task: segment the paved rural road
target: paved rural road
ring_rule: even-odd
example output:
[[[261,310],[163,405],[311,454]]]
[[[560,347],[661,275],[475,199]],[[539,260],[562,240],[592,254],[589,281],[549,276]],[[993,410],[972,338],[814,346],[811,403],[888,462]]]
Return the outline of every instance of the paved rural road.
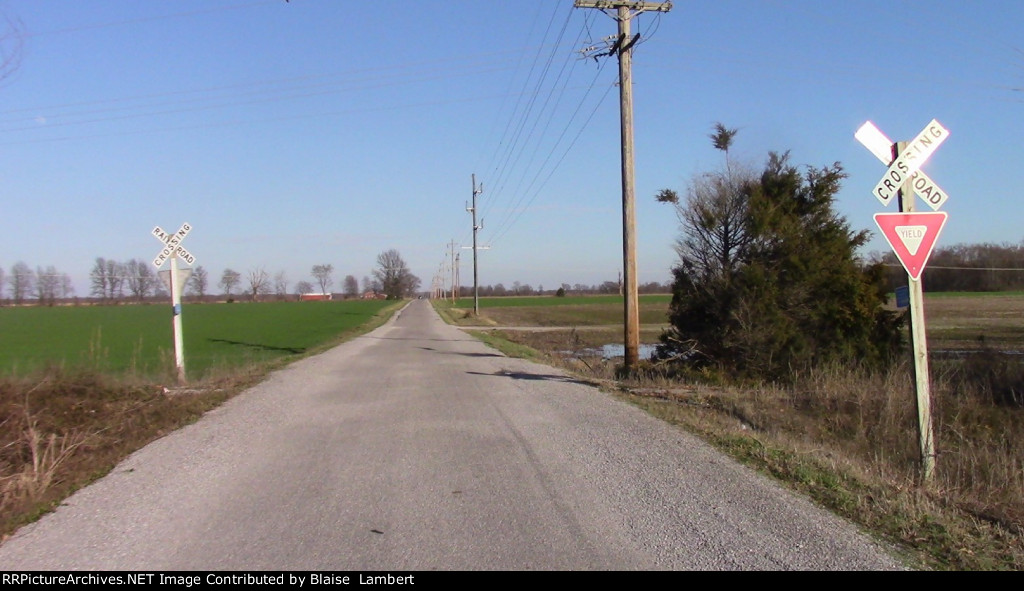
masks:
[[[295,363],[190,426],[150,444],[37,523],[26,527],[0,547],[0,571],[39,569],[226,570],[602,570],[705,569],[730,570],[833,569],[897,569],[901,564],[849,525],[717,453],[694,438],[551,368],[501,356],[456,328],[445,325],[426,301],[415,301],[387,325],[318,356]]]

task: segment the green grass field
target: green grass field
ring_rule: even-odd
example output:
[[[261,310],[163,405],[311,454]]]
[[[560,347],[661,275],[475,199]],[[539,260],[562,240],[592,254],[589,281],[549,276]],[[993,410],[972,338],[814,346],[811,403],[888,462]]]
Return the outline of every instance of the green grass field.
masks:
[[[484,297],[480,298],[480,308],[531,307],[594,305],[623,305],[623,297],[618,295],[594,295],[592,296],[568,296],[564,297],[544,296],[532,296]],[[655,304],[663,304],[667,307],[671,300],[671,295],[663,294],[640,295],[638,300],[642,303]],[[454,307],[462,309],[473,308],[473,300],[471,296],[458,299]]]
[[[0,307],[0,375],[22,374],[50,364],[91,368],[113,373],[131,372],[144,376],[160,376],[173,371],[172,315],[170,305],[126,305],[122,306]],[[342,334],[368,322],[385,308],[396,305],[394,301],[332,301],[328,302],[280,302],[184,305],[182,319],[186,370],[191,380],[217,367],[231,367],[300,355],[336,340]]]

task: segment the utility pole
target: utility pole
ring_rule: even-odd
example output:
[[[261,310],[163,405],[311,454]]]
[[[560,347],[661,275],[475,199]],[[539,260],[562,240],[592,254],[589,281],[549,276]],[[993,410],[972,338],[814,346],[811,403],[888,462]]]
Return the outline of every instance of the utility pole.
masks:
[[[618,35],[610,49],[604,55],[619,55],[620,118],[623,216],[624,300],[625,364],[628,369],[635,369],[639,363],[639,317],[636,243],[635,228],[636,224],[635,213],[632,85],[631,74],[631,50],[639,39],[639,34],[631,38],[630,23],[633,16],[646,11],[668,12],[672,7],[671,2],[657,2],[626,0],[574,0],[574,8],[594,8],[606,11],[614,9],[618,27]]]
[[[456,253],[455,262],[455,282],[453,294],[453,304],[459,299],[461,298],[461,253]]]
[[[474,173],[472,176],[472,207],[467,206],[466,210],[472,214],[472,235],[473,263],[474,299],[474,316],[479,316],[479,303],[478,266],[478,257],[477,234],[478,230],[483,228],[483,219],[478,227],[476,217],[477,207],[476,200],[477,196],[483,192],[483,187],[482,182],[478,190]]]
[[[455,304],[455,295],[456,273],[456,257],[455,255],[456,251],[454,238],[450,244],[451,267],[450,271],[451,275],[451,295],[452,303]]]

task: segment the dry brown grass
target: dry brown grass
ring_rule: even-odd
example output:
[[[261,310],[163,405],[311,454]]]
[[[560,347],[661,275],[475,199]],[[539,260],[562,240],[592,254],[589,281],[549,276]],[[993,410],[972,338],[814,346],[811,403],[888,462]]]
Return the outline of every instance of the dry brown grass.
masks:
[[[0,429],[0,535],[5,536],[44,513],[72,492],[105,473],[124,457],[149,442],[194,420],[249,383],[258,375],[241,371],[194,386],[182,393],[128,378],[115,378],[91,371],[70,371],[53,368],[32,376],[0,378],[0,416],[5,417]]]

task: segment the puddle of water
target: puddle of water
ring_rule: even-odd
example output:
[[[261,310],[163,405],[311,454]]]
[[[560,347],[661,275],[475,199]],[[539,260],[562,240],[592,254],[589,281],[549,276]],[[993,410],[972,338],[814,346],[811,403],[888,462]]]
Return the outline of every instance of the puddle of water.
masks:
[[[929,351],[929,355],[942,358],[962,358],[981,353],[983,352],[977,349],[971,350],[938,349]],[[1018,350],[994,350],[993,352],[999,355],[1006,356],[1024,356],[1024,351]]]
[[[625,346],[622,344],[607,344],[599,348],[588,348],[579,350],[574,352],[570,351],[563,351],[562,354],[580,357],[594,357],[599,356],[606,360],[616,358],[624,357],[625,353]],[[640,344],[638,351],[640,359],[649,359],[655,352],[657,345],[647,344]]]

